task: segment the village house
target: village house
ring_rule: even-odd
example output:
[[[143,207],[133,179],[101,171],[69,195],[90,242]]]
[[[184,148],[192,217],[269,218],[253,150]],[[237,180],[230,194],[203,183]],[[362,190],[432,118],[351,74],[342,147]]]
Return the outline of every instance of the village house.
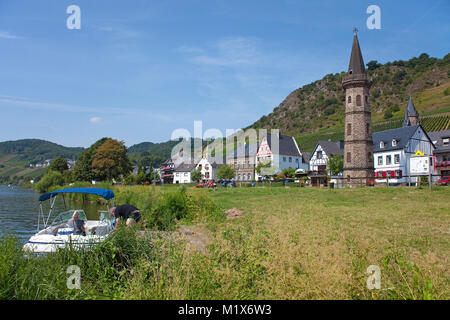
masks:
[[[328,183],[328,175],[327,168],[329,159],[338,154],[343,156],[344,152],[344,141],[332,142],[334,141],[324,141],[322,140],[317,142],[317,143],[311,154],[309,162],[309,171],[308,175],[311,181],[311,186],[326,186]],[[334,179],[342,177],[342,172],[339,176],[333,177]],[[340,179],[337,179],[336,183]]]
[[[174,177],[175,164],[174,163],[170,157],[169,159],[162,163],[160,167],[160,178],[162,183],[165,184],[169,184],[173,183]]]
[[[446,176],[450,176],[450,130],[431,132],[428,134],[430,138],[435,146],[434,155],[434,167],[438,174],[442,177]]]
[[[191,183],[196,182],[191,180],[191,174],[196,168],[196,164],[190,163],[182,163],[177,167],[175,168],[174,173],[173,182],[174,184]]]
[[[202,158],[196,166],[196,169],[200,171],[202,175],[203,179],[203,181],[215,180],[216,178],[216,173],[219,168],[223,165],[226,164],[226,158],[224,157],[215,157],[209,156],[209,157],[205,155]]]
[[[409,183],[416,184],[418,177],[409,177],[415,173],[411,173],[410,162],[410,157],[423,156],[432,157],[435,146],[428,135],[419,123],[419,116],[414,105],[411,96],[405,110],[405,114],[402,127],[400,128],[382,131],[373,133],[372,137],[374,145],[373,148],[373,155],[375,172],[374,175],[377,183],[381,183],[389,181],[389,184],[396,185],[404,183]]]
[[[303,157],[294,138],[289,136],[285,136],[278,133],[276,134],[268,134],[261,139],[256,156],[256,165],[260,164],[271,163],[270,175],[273,175],[281,173],[283,169],[291,168],[308,170],[308,164]],[[260,180],[266,175],[255,172],[255,180]]]
[[[226,160],[228,165],[229,165],[234,169],[236,173],[235,177],[236,181],[253,181],[255,178],[255,162],[257,150],[257,143],[249,144],[245,143],[237,147],[233,152],[229,153]]]

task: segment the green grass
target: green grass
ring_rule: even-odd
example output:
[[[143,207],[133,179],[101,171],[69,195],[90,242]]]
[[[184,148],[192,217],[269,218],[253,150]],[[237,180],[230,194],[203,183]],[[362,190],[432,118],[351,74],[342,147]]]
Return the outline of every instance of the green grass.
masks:
[[[218,190],[190,188],[184,191],[179,185],[153,189],[149,187],[116,187],[117,200],[133,202],[148,211],[158,210],[172,218],[175,211],[168,208],[177,207],[187,212],[176,225],[187,224],[199,235],[205,235],[208,239],[207,252],[201,252],[192,247],[189,242],[179,242],[162,236],[152,240],[137,238],[134,232],[124,231],[92,252],[81,253],[68,251],[36,260],[24,260],[13,239],[0,241],[0,299],[70,299],[74,298],[103,299],[382,299],[450,299],[449,256],[450,188],[437,187],[432,190],[405,187],[340,189],[260,187],[256,188],[218,188]],[[82,273],[81,291],[68,290],[65,286],[67,267],[71,264],[80,265]],[[369,276],[366,272],[370,265],[377,265],[381,271],[381,290],[368,290],[366,283]],[[236,208],[243,212],[243,217],[226,221],[220,210]]]

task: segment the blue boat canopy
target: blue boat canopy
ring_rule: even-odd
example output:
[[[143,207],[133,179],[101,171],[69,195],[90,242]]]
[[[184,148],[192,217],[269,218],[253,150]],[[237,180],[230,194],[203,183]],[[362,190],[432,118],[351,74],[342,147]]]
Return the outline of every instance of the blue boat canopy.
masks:
[[[72,188],[70,189],[65,189],[46,193],[41,195],[39,199],[41,202],[49,199],[54,197],[58,194],[69,193],[93,194],[103,197],[105,200],[109,200],[115,197],[114,192],[108,189],[96,188]]]

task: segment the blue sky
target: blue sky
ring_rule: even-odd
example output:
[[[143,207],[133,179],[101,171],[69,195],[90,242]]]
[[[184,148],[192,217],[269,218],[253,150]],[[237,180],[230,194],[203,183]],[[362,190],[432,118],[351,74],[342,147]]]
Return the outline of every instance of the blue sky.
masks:
[[[245,127],[271,111],[293,90],[329,74],[347,70],[354,27],[359,29],[359,39],[365,61],[376,60],[383,63],[400,59],[406,60],[425,52],[440,59],[449,52],[450,34],[449,22],[450,1],[360,1],[228,0],[94,1],[0,0],[0,141],[28,138],[40,138],[68,146],[88,146],[105,135],[124,141],[127,146],[146,141],[160,142],[169,140],[174,129],[184,128],[193,133],[194,120],[203,120],[203,129],[216,128],[221,130]],[[81,30],[69,30],[66,26],[66,8],[74,3],[81,8]],[[381,10],[381,30],[369,30],[366,26],[368,5],[378,5]]]

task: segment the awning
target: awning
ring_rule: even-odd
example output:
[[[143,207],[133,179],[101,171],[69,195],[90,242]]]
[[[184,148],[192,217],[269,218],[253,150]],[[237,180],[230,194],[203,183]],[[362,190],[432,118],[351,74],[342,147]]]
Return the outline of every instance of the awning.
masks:
[[[107,200],[111,199],[115,197],[114,192],[108,189],[96,188],[71,188],[69,189],[65,189],[46,193],[40,196],[39,201],[44,201],[54,197],[58,194],[67,193],[93,194],[100,196]]]

